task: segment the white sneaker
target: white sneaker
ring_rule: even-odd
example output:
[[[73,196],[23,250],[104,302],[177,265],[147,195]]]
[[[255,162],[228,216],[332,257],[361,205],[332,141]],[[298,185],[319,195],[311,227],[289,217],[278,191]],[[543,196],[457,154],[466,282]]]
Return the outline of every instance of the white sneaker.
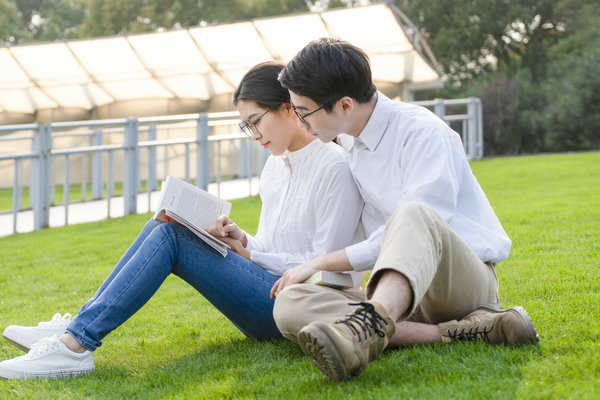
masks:
[[[71,314],[67,313],[63,315],[56,313],[50,321],[40,322],[37,327],[32,327],[13,325],[8,326],[4,331],[2,335],[6,340],[20,349],[26,352],[28,352],[33,344],[44,338],[50,337],[54,335],[60,336],[66,332],[66,329],[72,319]]]
[[[88,373],[94,371],[93,353],[88,350],[82,353],[77,353],[69,350],[56,334],[49,338],[44,338],[38,342],[32,345],[31,350],[25,355],[1,362],[0,363],[0,377],[8,379],[39,378],[54,378],[78,375]]]

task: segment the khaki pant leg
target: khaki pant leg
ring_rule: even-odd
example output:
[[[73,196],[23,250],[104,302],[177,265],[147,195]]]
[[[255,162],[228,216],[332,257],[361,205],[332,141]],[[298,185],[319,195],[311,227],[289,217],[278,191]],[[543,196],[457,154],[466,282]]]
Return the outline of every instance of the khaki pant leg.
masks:
[[[485,264],[433,209],[421,203],[412,202],[403,205],[392,215],[385,228],[380,253],[367,286],[367,296],[370,298],[383,271],[387,269],[395,270],[403,274],[409,281],[413,291],[414,301],[401,320],[407,319],[418,308],[419,317],[410,319],[428,323],[436,323],[462,318],[482,305],[498,301],[498,282],[493,265]]]
[[[276,296],[273,313],[276,324],[283,336],[297,343],[297,333],[305,326],[314,321],[321,321],[331,323],[351,313],[356,307],[348,304],[364,301],[365,297],[364,291],[356,289],[339,290],[323,286],[306,284],[295,284],[287,287]]]

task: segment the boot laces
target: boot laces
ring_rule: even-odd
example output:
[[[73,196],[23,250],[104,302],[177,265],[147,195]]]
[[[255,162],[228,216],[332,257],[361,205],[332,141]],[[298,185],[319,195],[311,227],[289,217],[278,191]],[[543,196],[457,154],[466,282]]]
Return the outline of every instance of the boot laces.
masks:
[[[479,326],[471,327],[467,330],[466,328],[459,329],[457,328],[453,330],[448,329],[448,335],[452,340],[463,341],[475,341],[479,339],[489,342],[488,334],[491,330],[487,325],[482,328]]]
[[[360,302],[358,303],[349,303],[349,305],[356,306],[362,306],[362,308],[357,309],[354,313],[347,315],[345,319],[336,321],[336,323],[342,323],[348,326],[354,335],[358,336],[359,342],[363,340],[367,340],[372,333],[373,332],[379,336],[384,337],[385,333],[382,329],[384,324],[388,325],[384,318],[376,312],[373,305],[367,302]],[[361,332],[363,336],[361,340]],[[361,328],[362,332],[358,329]]]

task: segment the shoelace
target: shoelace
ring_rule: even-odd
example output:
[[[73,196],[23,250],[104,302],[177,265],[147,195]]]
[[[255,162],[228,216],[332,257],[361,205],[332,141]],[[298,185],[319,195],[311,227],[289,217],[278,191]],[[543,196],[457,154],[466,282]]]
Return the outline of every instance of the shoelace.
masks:
[[[67,324],[71,322],[72,316],[70,313],[66,313],[63,315],[59,314],[61,313],[56,313],[50,321],[45,321],[38,324],[39,327],[60,327],[64,325],[69,325]]]
[[[39,357],[49,352],[54,350],[62,344],[59,337],[56,335],[46,338],[44,338],[35,343],[30,347],[30,351],[26,354],[25,358],[30,359],[34,359]]]
[[[349,305],[356,306],[362,306],[363,308],[356,311],[352,314],[347,315],[345,319],[337,321],[335,323],[342,323],[346,325],[350,328],[354,335],[358,336],[359,342],[363,340],[367,340],[373,330],[375,334],[381,337],[385,337],[385,332],[382,330],[383,324],[387,324],[384,318],[379,315],[375,310],[373,305],[367,302],[360,302],[358,303],[349,303]],[[362,329],[363,339],[361,339],[361,332],[358,330],[357,325]]]
[[[481,331],[479,326],[475,327],[471,327],[468,331],[465,331],[465,328],[460,329],[454,329],[454,331],[448,330],[447,332],[449,337],[453,340],[464,341],[475,341],[479,339],[489,342],[488,334],[491,330],[485,325]]]

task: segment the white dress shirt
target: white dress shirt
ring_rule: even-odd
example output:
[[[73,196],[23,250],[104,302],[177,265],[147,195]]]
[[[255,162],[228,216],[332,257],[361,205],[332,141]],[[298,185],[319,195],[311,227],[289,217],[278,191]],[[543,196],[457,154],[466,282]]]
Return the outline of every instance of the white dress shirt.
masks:
[[[351,154],[350,168],[365,202],[362,219],[367,239],[346,248],[350,263],[358,271],[372,268],[379,254],[384,226],[386,222],[401,204],[411,201],[419,201],[433,208],[476,253],[482,261],[498,262],[508,257],[511,243],[468,164],[461,139],[449,126],[427,109],[418,106],[391,100],[378,91],[377,103],[368,122],[358,137],[340,135],[340,142]]]
[[[281,275],[287,270],[318,256],[342,249],[351,244],[359,221],[363,203],[349,168],[349,155],[343,148],[333,143],[325,144],[318,140],[314,140],[300,150],[280,156],[269,156],[261,175],[259,189],[262,207],[257,233],[255,237],[247,234],[248,244],[252,261],[275,275]]]

